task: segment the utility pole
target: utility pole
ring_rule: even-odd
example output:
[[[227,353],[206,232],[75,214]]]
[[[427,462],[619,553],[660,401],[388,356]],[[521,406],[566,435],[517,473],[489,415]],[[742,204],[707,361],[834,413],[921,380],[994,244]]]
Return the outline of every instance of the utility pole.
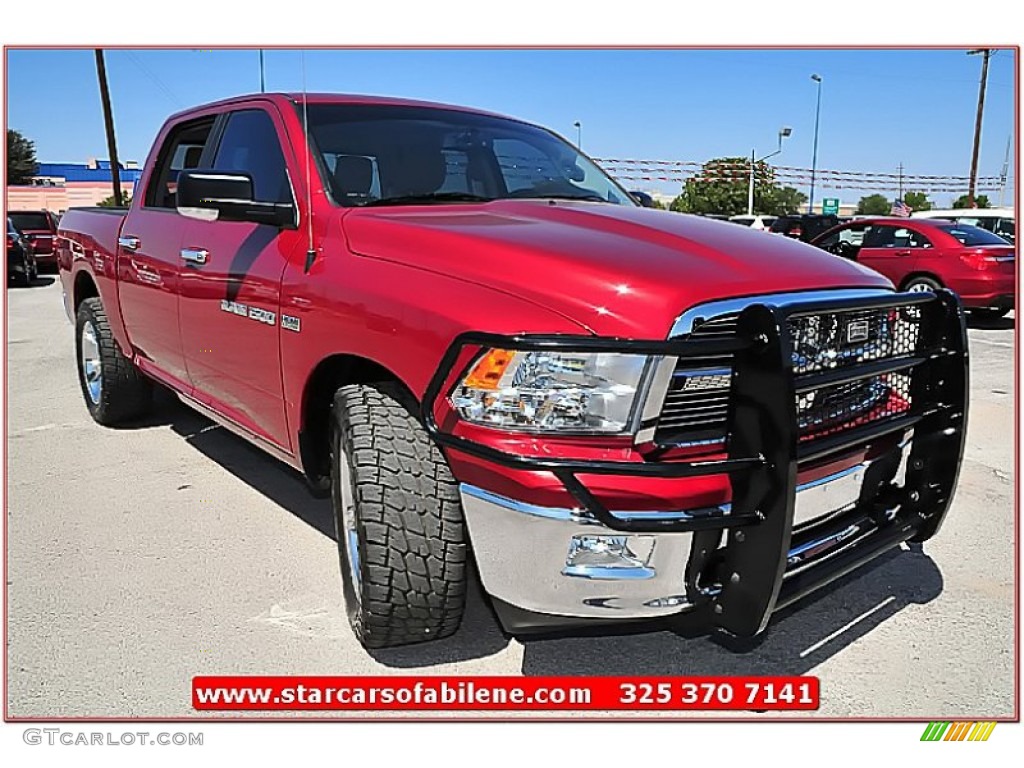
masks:
[[[980,147],[981,131],[989,62],[994,49],[986,48],[968,51],[968,55],[982,54],[983,59],[974,137],[968,192],[968,207],[973,207],[975,203],[976,181]]]
[[[902,162],[898,166],[898,200],[903,200],[903,170],[904,168]]]
[[[114,202],[116,207],[121,207],[123,203],[120,178],[113,119],[103,53],[102,49],[95,49],[96,64],[103,110],[106,135],[112,177]]]
[[[260,80],[260,92],[265,94],[265,82],[264,59],[264,51],[261,47],[259,50],[259,58]]]

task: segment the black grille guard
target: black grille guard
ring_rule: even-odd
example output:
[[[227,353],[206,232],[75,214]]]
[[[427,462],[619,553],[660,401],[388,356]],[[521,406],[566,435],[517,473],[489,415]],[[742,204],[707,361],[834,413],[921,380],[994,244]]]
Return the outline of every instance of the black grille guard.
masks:
[[[729,530],[723,572],[730,575],[715,598],[715,623],[735,635],[752,635],[762,630],[779,600],[790,546],[798,466],[914,427],[914,436],[902,498],[888,500],[899,512],[886,522],[884,533],[860,548],[866,552],[840,554],[835,565],[847,569],[906,540],[925,541],[937,532],[950,505],[965,445],[968,386],[968,358],[966,325],[960,299],[944,288],[935,292],[897,293],[837,300],[817,299],[778,306],[755,302],[741,311],[734,338],[651,341],[564,335],[504,335],[470,332],[459,335],[448,348],[423,397],[422,419],[431,438],[440,446],[515,469],[551,472],[592,516],[612,530],[633,533],[667,533],[725,529]],[[732,354],[734,359],[728,421],[727,458],[689,461],[594,461],[528,456],[506,452],[443,430],[434,415],[438,399],[466,375],[476,355],[455,370],[467,347],[538,351],[612,352],[684,358]],[[919,314],[919,336],[914,354],[856,365],[841,372],[794,374],[787,318],[805,314],[888,309]],[[727,474],[733,491],[729,512],[698,517],[620,518],[608,510],[578,478],[578,474],[676,478]],[[910,410],[810,441],[799,441],[795,395],[821,382],[889,374],[912,374]],[[807,573],[786,589],[806,594]]]

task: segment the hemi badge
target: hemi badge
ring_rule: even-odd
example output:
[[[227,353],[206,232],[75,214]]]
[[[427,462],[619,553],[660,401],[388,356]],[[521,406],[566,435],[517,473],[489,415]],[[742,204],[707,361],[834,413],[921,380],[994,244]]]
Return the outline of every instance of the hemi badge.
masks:
[[[851,344],[868,340],[870,333],[870,326],[868,320],[858,320],[850,323],[847,328],[847,343]]]
[[[288,330],[296,332],[300,332],[301,328],[301,323],[299,318],[282,314],[280,322],[282,328]]]

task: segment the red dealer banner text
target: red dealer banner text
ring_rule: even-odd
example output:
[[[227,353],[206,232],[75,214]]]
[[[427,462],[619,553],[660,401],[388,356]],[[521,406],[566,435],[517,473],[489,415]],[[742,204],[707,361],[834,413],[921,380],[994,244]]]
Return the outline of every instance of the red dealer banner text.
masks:
[[[819,679],[808,676],[579,677],[425,676],[246,676],[202,676],[193,678],[192,701],[196,710],[444,711],[467,710],[541,711],[662,710],[816,710],[819,705]]]

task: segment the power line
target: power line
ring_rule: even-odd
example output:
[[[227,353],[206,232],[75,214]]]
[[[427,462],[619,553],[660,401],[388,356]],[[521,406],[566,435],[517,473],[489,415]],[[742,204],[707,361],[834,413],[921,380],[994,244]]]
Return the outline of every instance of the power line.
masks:
[[[142,72],[178,107],[185,107],[184,102],[154,73],[130,50],[125,50],[125,52]]]

